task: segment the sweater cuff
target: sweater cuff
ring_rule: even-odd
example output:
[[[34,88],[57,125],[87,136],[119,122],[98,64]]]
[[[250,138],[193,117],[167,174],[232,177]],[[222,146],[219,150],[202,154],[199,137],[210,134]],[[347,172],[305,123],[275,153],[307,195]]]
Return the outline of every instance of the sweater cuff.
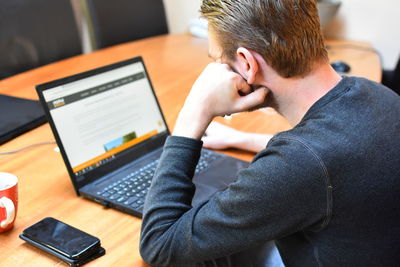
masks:
[[[168,136],[165,143],[164,148],[185,148],[193,150],[201,150],[203,143],[201,140],[199,140],[191,138],[179,136]]]

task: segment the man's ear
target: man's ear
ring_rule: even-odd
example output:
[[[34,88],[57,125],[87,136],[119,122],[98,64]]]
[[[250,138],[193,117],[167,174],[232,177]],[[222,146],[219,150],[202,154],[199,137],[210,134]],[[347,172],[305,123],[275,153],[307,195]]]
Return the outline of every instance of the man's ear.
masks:
[[[247,81],[248,84],[254,84],[256,79],[256,76],[259,70],[259,64],[254,54],[255,52],[243,47],[239,47],[236,52],[237,60],[239,64],[240,72]]]

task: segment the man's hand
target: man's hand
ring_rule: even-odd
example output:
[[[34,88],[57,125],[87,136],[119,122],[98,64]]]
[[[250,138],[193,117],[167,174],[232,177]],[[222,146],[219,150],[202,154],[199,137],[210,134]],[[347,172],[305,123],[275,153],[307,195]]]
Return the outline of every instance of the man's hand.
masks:
[[[178,117],[173,134],[191,138],[200,139],[203,135],[207,127],[214,117],[227,115],[248,110],[263,103],[268,93],[268,89],[264,87],[259,88],[254,91],[240,75],[232,71],[228,65],[217,63],[211,63],[205,69],[196,81],[193,86]]]
[[[256,153],[264,149],[269,141],[274,135],[242,132],[217,122],[211,122],[206,131],[206,135],[202,139],[204,147],[212,149],[220,149],[235,148],[248,151],[254,152]]]
[[[211,122],[206,131],[205,135],[202,139],[204,147],[212,149],[225,149],[234,147],[242,140],[244,133],[235,129],[214,121],[215,122]]]

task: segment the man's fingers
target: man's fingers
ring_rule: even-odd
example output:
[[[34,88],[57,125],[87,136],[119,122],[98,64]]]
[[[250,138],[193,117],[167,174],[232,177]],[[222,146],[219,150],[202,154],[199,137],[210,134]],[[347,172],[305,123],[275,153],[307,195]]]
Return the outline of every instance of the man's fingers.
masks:
[[[235,106],[236,112],[245,111],[249,110],[250,109],[263,103],[268,94],[269,90],[268,89],[264,87],[260,87],[253,92],[245,96],[239,98],[236,103]]]
[[[238,93],[240,96],[244,96],[249,94],[253,92],[253,91],[252,87],[248,84],[246,80],[244,80],[239,74],[237,78],[238,79],[237,86]]]
[[[203,136],[201,140],[202,140],[203,144],[204,147],[212,149],[220,149],[218,148],[223,147],[222,145],[218,143],[219,142],[214,139],[214,138],[206,136]]]

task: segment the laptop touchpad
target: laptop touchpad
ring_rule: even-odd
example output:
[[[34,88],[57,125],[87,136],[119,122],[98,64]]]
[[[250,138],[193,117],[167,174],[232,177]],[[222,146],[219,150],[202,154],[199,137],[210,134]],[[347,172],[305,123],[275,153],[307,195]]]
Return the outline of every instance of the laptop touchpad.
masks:
[[[223,157],[213,162],[213,163],[206,171],[199,173],[194,177],[193,181],[196,186],[196,189],[194,197],[192,201],[193,206],[197,205],[210,199],[216,192],[225,190],[229,185],[236,180],[238,171],[241,169],[249,167],[248,166],[250,163],[227,157]]]

